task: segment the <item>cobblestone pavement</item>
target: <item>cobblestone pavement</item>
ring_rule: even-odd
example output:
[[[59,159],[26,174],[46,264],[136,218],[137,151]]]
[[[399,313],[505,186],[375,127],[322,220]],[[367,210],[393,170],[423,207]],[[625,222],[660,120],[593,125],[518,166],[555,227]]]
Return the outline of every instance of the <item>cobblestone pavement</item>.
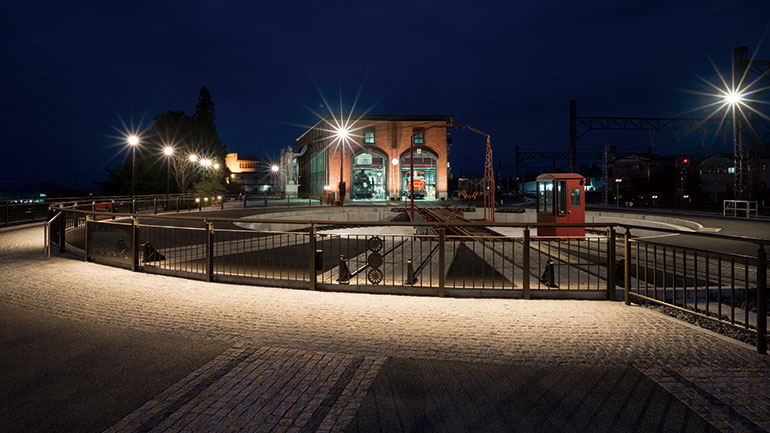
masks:
[[[110,428],[105,432],[180,431],[264,431],[280,432],[293,431],[341,432],[349,425],[384,361],[385,358],[361,357],[287,349],[234,347],[173,386]]]
[[[318,292],[213,283],[139,273],[87,263],[68,256],[43,260],[42,251],[43,228],[39,226],[0,231],[0,302],[38,312],[72,319],[241,344],[248,356],[262,356],[260,350],[286,349],[293,352],[274,353],[258,363],[249,363],[250,368],[286,362],[298,368],[299,359],[329,356],[329,363],[340,367],[352,361],[344,353],[373,364],[358,371],[371,371],[379,360],[388,357],[503,363],[533,363],[541,365],[635,365],[694,409],[711,406],[716,414],[728,407],[750,422],[751,429],[767,430],[768,387],[756,387],[770,376],[770,357],[755,354],[754,348],[677,321],[650,310],[608,301],[461,299]],[[741,431],[747,428],[709,420],[724,431]],[[697,401],[685,398],[695,391],[707,397]],[[238,354],[228,352],[219,362]]]

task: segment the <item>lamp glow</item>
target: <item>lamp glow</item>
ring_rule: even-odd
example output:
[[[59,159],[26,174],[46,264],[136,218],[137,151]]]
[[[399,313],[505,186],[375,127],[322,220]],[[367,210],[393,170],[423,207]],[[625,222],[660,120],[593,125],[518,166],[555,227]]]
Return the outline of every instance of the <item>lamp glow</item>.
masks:
[[[169,156],[173,154],[174,150],[172,147],[168,146],[165,146],[163,150],[165,155]]]
[[[725,93],[724,98],[724,99],[729,105],[733,106],[743,101],[743,96],[742,94],[735,91],[730,91]]]
[[[272,165],[271,167],[271,171],[274,173],[278,172],[279,170],[279,166],[277,165]]]
[[[336,134],[340,139],[345,140],[349,137],[350,132],[348,128],[344,126],[336,128]]]
[[[214,165],[213,163],[213,168],[217,170],[220,168],[220,164],[219,163],[215,163]]]
[[[397,164],[398,166],[399,160],[397,158],[393,158],[391,161],[392,165],[396,166]]]
[[[139,139],[138,137],[134,135],[130,135],[127,140],[129,145],[135,146],[139,144]]]
[[[189,161],[192,162],[196,162],[198,159],[197,155],[193,155],[195,154],[189,156]]]

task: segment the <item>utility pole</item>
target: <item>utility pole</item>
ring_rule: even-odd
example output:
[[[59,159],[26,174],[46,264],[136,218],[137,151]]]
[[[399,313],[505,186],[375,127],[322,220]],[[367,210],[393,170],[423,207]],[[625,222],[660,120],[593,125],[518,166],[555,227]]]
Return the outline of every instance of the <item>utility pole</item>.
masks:
[[[608,173],[608,145],[605,145],[604,150],[602,171],[603,169],[604,199],[604,206],[607,207],[608,205],[609,196]]]

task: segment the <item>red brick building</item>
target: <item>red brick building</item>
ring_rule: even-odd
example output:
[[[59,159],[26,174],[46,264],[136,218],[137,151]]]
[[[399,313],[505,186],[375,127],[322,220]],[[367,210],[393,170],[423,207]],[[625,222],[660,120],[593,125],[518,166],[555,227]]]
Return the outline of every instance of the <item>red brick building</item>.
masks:
[[[451,141],[447,137],[447,125],[450,121],[450,116],[372,115],[359,116],[353,115],[350,119],[360,119],[350,126],[348,144],[343,148],[336,142],[332,144],[336,136],[328,122],[334,124],[332,117],[327,116],[296,139],[299,192],[315,195],[337,194],[340,180],[340,162],[342,156],[343,166],[343,180],[346,184],[346,200],[362,201],[399,199],[406,196],[409,190],[410,154],[410,144],[414,142],[414,156],[415,186],[421,186],[415,193],[415,198],[425,200],[447,199],[448,155]]]

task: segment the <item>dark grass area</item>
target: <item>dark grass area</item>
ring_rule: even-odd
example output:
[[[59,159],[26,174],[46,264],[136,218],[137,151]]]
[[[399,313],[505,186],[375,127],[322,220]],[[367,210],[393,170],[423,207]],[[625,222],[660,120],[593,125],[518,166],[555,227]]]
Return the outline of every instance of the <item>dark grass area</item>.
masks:
[[[391,358],[384,365],[348,430],[349,433],[368,432],[462,432],[474,431],[495,432],[717,432],[710,424],[634,367],[588,367],[568,366],[548,367],[420,360]]]

